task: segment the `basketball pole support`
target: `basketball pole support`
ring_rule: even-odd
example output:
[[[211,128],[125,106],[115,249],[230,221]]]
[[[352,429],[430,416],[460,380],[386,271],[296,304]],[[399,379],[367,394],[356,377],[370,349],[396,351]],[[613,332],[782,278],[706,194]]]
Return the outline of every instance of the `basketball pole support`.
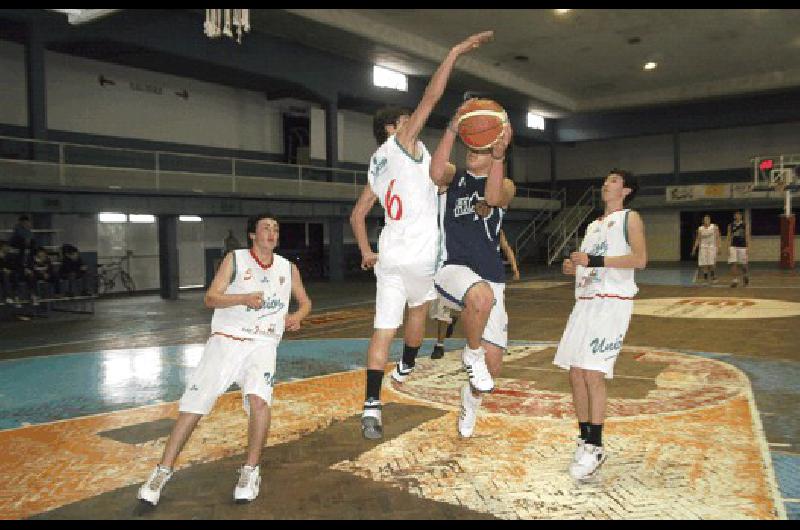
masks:
[[[785,191],[784,214],[780,218],[780,269],[793,269],[795,262],[795,244],[795,217],[792,213],[791,207],[792,193],[791,185]]]

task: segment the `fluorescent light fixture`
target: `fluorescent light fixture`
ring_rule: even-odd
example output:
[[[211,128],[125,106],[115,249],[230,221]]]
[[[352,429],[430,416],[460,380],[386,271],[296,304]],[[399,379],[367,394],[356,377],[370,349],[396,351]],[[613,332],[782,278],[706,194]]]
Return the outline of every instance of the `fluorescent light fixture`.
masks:
[[[155,217],[150,214],[129,214],[129,222],[134,223],[155,223]]]
[[[55,11],[67,15],[69,24],[78,25],[96,20],[114,13],[121,10],[117,9],[51,9],[51,11]]]
[[[373,72],[373,82],[375,86],[389,88],[402,91],[407,91],[407,77],[403,74],[380,66],[374,65]]]
[[[532,112],[528,112],[527,117],[527,127],[538,130],[545,130],[545,120],[543,116],[537,114]]]
[[[179,216],[179,221],[186,222],[202,222],[202,218],[198,216],[192,215],[183,215]]]
[[[652,70],[656,68],[658,63],[651,61],[646,63],[645,64],[643,67],[644,70]]]
[[[562,15],[566,14],[572,10],[570,9],[555,9],[555,12],[560,15]]]
[[[98,214],[98,221],[102,223],[123,223],[127,222],[127,215],[123,213],[107,212],[102,212]]]

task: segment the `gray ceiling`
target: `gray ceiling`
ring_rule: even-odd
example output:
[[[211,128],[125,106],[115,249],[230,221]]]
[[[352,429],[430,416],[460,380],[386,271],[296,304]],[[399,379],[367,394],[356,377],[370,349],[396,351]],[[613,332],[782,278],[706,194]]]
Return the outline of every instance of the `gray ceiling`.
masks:
[[[527,96],[530,108],[553,118],[576,112],[646,106],[790,88],[800,86],[800,10],[783,9],[675,10],[605,10],[575,9],[561,16],[552,9],[524,10],[491,9],[431,10],[402,10],[252,10],[253,29],[355,59],[374,62],[414,75],[429,76],[448,48],[470,34],[487,29],[495,30],[495,40],[460,61],[452,82],[474,76]],[[645,72],[641,66],[650,59],[659,62],[657,69]]]

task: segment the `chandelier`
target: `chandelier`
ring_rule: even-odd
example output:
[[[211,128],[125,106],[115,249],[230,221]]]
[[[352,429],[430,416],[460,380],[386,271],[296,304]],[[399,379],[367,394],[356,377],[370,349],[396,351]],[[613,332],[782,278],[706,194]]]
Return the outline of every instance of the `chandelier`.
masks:
[[[204,30],[206,35],[211,38],[216,38],[222,35],[233,38],[235,31],[237,43],[241,43],[242,33],[250,31],[250,22],[249,9],[206,9],[206,18],[204,26]]]

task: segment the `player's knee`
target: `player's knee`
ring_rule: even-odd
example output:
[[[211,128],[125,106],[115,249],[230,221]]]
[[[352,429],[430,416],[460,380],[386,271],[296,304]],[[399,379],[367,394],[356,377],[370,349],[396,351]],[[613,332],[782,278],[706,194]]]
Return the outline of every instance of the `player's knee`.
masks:
[[[468,292],[465,298],[465,305],[473,310],[477,312],[489,312],[494,302],[494,295],[489,285],[484,282],[482,282],[473,286]]]
[[[250,409],[252,413],[262,413],[266,411],[269,407],[268,401],[257,395],[253,394],[249,394],[248,398]]]

